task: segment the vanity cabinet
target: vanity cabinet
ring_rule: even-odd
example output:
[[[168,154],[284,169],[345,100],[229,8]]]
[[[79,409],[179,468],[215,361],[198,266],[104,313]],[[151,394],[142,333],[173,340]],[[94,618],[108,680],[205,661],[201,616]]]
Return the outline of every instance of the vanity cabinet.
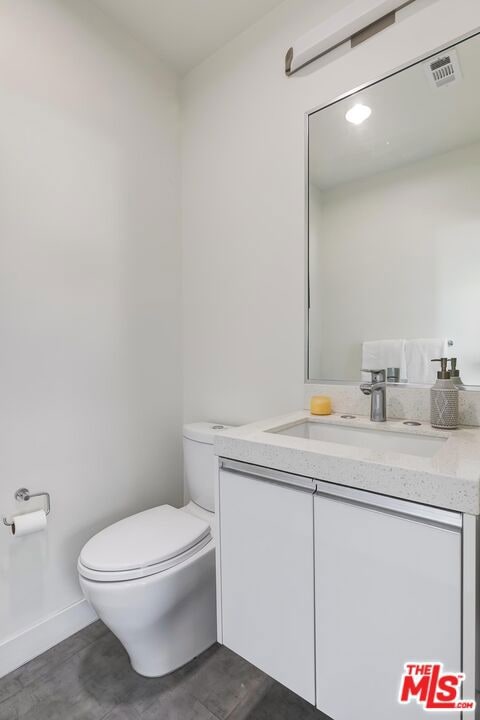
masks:
[[[474,549],[479,537],[468,517],[458,513],[230,460],[221,460],[217,488],[219,641],[310,702],[334,720],[364,719],[373,720],[421,720],[426,711],[416,702],[401,706],[398,701],[402,673],[406,662],[442,662],[447,672],[465,671],[464,698],[474,696],[476,584],[474,564],[479,556]],[[449,718],[460,720],[460,713],[448,712]]]
[[[462,548],[461,515],[454,513],[359,491],[319,483],[314,503],[315,546],[316,654],[317,707],[335,720],[366,718],[370,720],[412,720],[426,717],[424,709],[415,703],[400,705],[397,701],[403,665],[410,661],[443,662],[447,671],[461,669],[461,586]],[[459,713],[447,713],[454,720],[459,720]]]
[[[224,644],[314,705],[315,701],[315,662],[313,542],[313,482],[298,477],[224,461],[224,467],[220,472],[219,495],[219,513],[221,596],[221,619]]]

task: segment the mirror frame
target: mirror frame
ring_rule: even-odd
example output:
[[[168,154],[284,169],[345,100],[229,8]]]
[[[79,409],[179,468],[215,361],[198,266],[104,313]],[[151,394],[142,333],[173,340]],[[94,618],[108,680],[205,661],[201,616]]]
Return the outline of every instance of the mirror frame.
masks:
[[[304,300],[305,310],[304,322],[305,326],[304,334],[305,338],[304,357],[304,384],[357,386],[361,381],[350,381],[325,379],[314,379],[309,377],[309,356],[310,336],[309,313],[310,279],[310,270],[309,225],[310,221],[309,204],[309,125],[310,117],[320,111],[328,108],[365,89],[378,84],[408,69],[425,62],[427,59],[480,35],[480,27],[467,33],[399,66],[393,70],[382,75],[373,81],[362,84],[336,97],[332,101],[315,107],[307,111],[304,116],[305,154],[305,228],[304,232],[305,252],[305,296]],[[425,389],[431,386],[427,384],[399,383],[392,384],[396,388]],[[471,391],[480,391],[480,385],[465,385],[460,389]]]

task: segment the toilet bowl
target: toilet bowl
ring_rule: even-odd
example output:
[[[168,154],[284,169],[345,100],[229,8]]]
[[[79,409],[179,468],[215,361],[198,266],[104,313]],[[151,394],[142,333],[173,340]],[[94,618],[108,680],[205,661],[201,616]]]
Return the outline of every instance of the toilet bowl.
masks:
[[[98,533],[84,546],[78,561],[80,584],[85,597],[100,618],[118,638],[128,653],[132,666],[139,674],[149,677],[158,677],[169,673],[185,664],[216,642],[214,503],[214,472],[213,435],[226,427],[202,422],[184,426],[185,483],[192,501],[180,509],[162,505],[126,518]]]

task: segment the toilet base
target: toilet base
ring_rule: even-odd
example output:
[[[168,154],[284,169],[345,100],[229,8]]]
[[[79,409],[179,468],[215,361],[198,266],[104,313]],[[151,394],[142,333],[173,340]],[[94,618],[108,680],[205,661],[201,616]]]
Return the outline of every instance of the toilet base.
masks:
[[[143,677],[158,677],[166,675],[186,664],[214,644],[217,638],[216,618],[215,565],[215,545],[213,539],[194,556],[170,569],[145,578],[118,582],[98,582],[80,577],[80,583],[85,596],[103,622],[117,637],[128,653],[133,669]]]
[[[185,662],[177,666],[170,669],[165,673],[160,675],[156,673],[151,674],[152,667],[150,666],[146,668],[136,666],[131,657],[129,656],[131,666],[135,673],[136,673],[142,677],[149,678],[154,678],[165,677],[178,670],[186,666],[193,660],[211,647],[218,641],[216,637],[215,640],[204,648],[197,650],[199,651]]]

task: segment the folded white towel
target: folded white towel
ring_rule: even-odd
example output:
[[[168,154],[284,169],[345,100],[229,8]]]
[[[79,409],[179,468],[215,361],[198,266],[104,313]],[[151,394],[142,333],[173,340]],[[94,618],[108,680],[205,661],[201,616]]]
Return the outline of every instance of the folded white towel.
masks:
[[[409,383],[419,383],[432,385],[436,379],[436,373],[439,368],[431,360],[443,357],[447,357],[448,351],[448,340],[444,338],[432,338],[428,339],[419,339],[407,340],[405,348],[406,356],[407,379]]]
[[[406,377],[405,344],[406,340],[400,339],[388,340],[364,341],[362,347],[362,368],[369,370],[378,370],[382,369],[386,370],[390,367],[396,367],[400,368],[400,379],[405,381]],[[369,373],[363,373],[362,378],[364,381],[368,381],[372,378]]]

